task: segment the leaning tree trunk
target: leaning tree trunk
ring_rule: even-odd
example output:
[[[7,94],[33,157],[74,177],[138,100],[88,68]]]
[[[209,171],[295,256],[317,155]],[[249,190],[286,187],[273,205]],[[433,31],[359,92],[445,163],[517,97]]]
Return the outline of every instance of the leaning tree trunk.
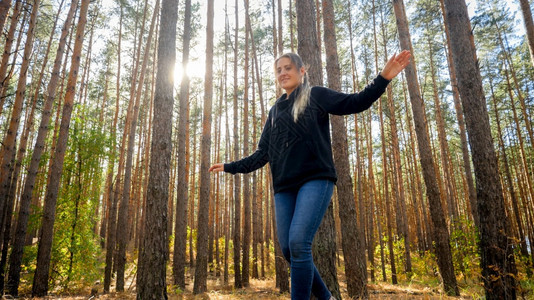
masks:
[[[298,52],[302,58],[305,64],[309,66],[308,72],[311,85],[322,85],[323,80],[322,75],[322,67],[316,29],[316,18],[314,0],[303,0],[296,3],[296,8],[298,23],[297,29],[298,37]],[[335,228],[332,202],[328,208],[314,240],[313,249],[313,256],[315,260],[315,264],[322,277],[323,280],[329,289],[336,298],[340,298],[340,294],[335,261],[336,253],[335,232]]]
[[[341,222],[342,245],[344,257],[349,258],[345,260],[345,264],[348,294],[352,298],[368,298],[367,281],[367,269],[365,251],[365,245],[361,242],[364,240],[362,227],[357,224],[357,219],[352,180],[350,173],[350,168],[346,128],[343,116],[331,116],[332,132],[333,153],[336,169],[338,173],[337,191],[338,207],[344,208],[339,210],[339,215]],[[335,18],[332,0],[323,0],[322,5],[323,9],[324,31],[324,42],[326,53],[326,68],[329,87],[335,90],[341,90],[341,74],[338,60],[337,43],[334,20]]]
[[[419,149],[420,158],[424,176],[433,227],[433,235],[435,243],[435,251],[440,272],[444,285],[445,292],[450,295],[459,295],[459,293],[453,265],[449,234],[445,218],[441,204],[440,193],[436,177],[435,166],[432,155],[428,130],[424,109],[424,104],[420,94],[419,85],[415,67],[415,62],[413,61],[406,67],[405,72],[408,83],[408,90],[412,106],[413,115]],[[399,32],[399,38],[402,49],[409,50],[413,52],[404,3],[403,0],[393,0],[393,4]]]
[[[0,63],[0,95],[3,95],[6,89],[9,82],[8,78],[6,76],[9,63],[8,64],[9,59],[12,54],[12,47],[15,39],[14,38],[15,33],[18,23],[18,17],[19,19],[22,4],[22,0],[17,0],[14,7],[12,12],[10,24],[4,43],[4,47],[2,57]],[[0,115],[2,114],[5,97],[0,99]],[[9,0],[5,0],[2,2],[10,2]],[[19,35],[19,39],[20,37],[23,35]]]
[[[16,194],[18,180],[23,161],[25,157],[30,132],[33,128],[35,112],[40,90],[48,61],[55,30],[60,15],[62,10],[63,2],[61,2],[54,21],[52,33],[49,38],[47,48],[44,55],[44,58],[36,85],[34,94],[32,98],[30,111],[28,116],[27,116],[17,155],[15,162],[15,166],[8,195],[6,216],[11,216],[13,212]],[[4,244],[2,248],[2,257],[0,261],[0,293],[4,293],[4,277],[7,254],[9,243],[11,236],[11,218],[5,220],[4,235]],[[21,238],[22,242],[24,241],[25,233],[24,231]]]
[[[26,39],[22,62],[19,73],[19,78],[18,82],[10,120],[8,129],[3,139],[2,148],[2,154],[0,168],[0,232],[3,232],[3,227],[5,218],[10,220],[12,216],[5,216],[7,205],[10,184],[12,180],[12,175],[14,170],[14,166],[16,150],[16,143],[26,89],[27,75],[34,43],[33,40],[39,7],[40,0],[34,0],[32,4],[32,11],[29,26],[26,35]]]
[[[464,0],[445,0],[445,10],[451,35],[451,50],[458,77],[458,85],[464,109],[475,174],[477,193],[477,204],[480,220],[480,243],[482,276],[487,299],[514,299],[516,295],[516,279],[517,272],[512,248],[506,234],[506,215],[501,183],[495,179],[500,177],[493,142],[480,71],[475,56],[475,50],[470,41],[472,33],[466,4]]]
[[[0,32],[3,32],[3,30],[6,18],[9,10],[11,6],[12,1],[10,0],[1,0],[0,3]]]
[[[174,100],[173,93],[174,81],[171,75],[175,65],[176,29],[178,4],[178,0],[163,0],[160,19],[160,28],[158,42],[157,74],[155,90],[151,145],[150,172],[147,189],[146,208],[144,215],[143,241],[140,250],[137,283],[137,299],[167,299],[166,284],[166,262],[168,249],[167,234],[167,206],[171,156],[172,150],[171,139],[173,106]]]
[[[467,197],[469,200],[470,211],[474,221],[475,226],[479,229],[479,219],[476,204],[476,191],[473,179],[470,159],[467,142],[467,135],[465,127],[464,113],[461,104],[458,88],[456,71],[452,59],[450,40],[450,33],[446,19],[446,15],[444,9],[444,4],[443,0],[440,0],[440,4],[444,21],[444,27],[447,43],[447,61],[448,65],[455,109],[459,127],[464,171],[467,184]]]
[[[207,271],[208,263],[207,259],[208,241],[208,216],[210,192],[210,176],[208,171],[210,162],[211,130],[212,101],[213,93],[213,55],[214,47],[213,43],[214,27],[213,21],[214,17],[214,0],[208,0],[207,12],[206,43],[206,63],[204,91],[204,101],[201,146],[200,183],[197,241],[197,254],[193,292],[195,294],[206,292],[207,288]]]
[[[73,108],[77,80],[80,64],[88,9],[90,0],[82,0],[80,8],[80,15],[76,31],[76,36],[69,75],[61,119],[60,131],[57,139],[57,143],[50,169],[50,175],[45,198],[44,203],[42,222],[38,248],[36,269],[33,281],[32,296],[45,296],[48,291],[48,285],[50,261],[56,206],[61,176],[63,169],[63,163],[67,146],[70,121]]]
[[[519,0],[523,16],[524,23],[526,30],[526,34],[528,42],[530,53],[531,58],[531,62],[534,67],[534,24],[529,0]]]

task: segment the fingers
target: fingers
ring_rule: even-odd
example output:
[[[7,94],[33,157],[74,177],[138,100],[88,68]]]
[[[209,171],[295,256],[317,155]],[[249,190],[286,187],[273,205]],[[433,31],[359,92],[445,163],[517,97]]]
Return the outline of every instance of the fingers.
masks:
[[[390,58],[388,62],[389,63],[395,61],[397,58],[396,51]]]
[[[403,70],[410,62],[411,55],[410,51],[406,50],[404,50],[396,56],[395,62],[401,66]]]
[[[410,61],[411,55],[410,51],[406,50],[403,50],[397,57],[397,61],[404,66],[406,66]]]
[[[213,165],[209,168],[209,172],[219,172],[224,171],[224,164],[220,163],[218,163]]]

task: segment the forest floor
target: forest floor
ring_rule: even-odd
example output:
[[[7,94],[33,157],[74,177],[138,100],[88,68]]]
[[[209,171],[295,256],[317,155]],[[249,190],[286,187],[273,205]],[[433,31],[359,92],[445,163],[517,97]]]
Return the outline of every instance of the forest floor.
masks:
[[[208,292],[198,295],[192,295],[193,282],[189,281],[185,291],[173,291],[169,285],[168,292],[169,299],[200,300],[223,300],[228,299],[267,300],[290,299],[289,293],[281,294],[275,286],[275,282],[274,278],[261,279],[250,279],[250,286],[242,289],[234,289],[232,285],[225,285],[217,279],[211,277],[208,281]],[[439,287],[425,287],[413,284],[407,285],[400,284],[396,285],[385,283],[370,283],[368,286],[370,295],[370,299],[400,299],[421,300],[444,299],[473,299],[473,296],[465,293],[460,297],[448,297],[441,292]],[[53,295],[43,298],[31,298],[34,299],[59,299],[70,300],[93,299],[136,299],[135,286],[134,278],[130,278],[130,282],[126,284],[130,291],[118,293],[114,292],[107,294],[102,294],[102,286],[95,286],[92,292],[89,288],[86,292],[81,291],[78,295]],[[344,282],[340,280],[340,287],[343,299],[349,299]],[[21,299],[31,299],[22,297]],[[110,287],[113,291],[114,286]]]
[[[457,278],[461,297],[450,297],[445,295],[435,272],[432,276],[422,276],[414,275],[410,280],[399,273],[399,284],[394,285],[386,282],[368,282],[368,288],[371,299],[407,299],[411,300],[458,299],[484,299],[484,292],[480,282],[460,276]],[[250,279],[249,287],[238,289],[233,288],[233,274],[230,274],[230,281],[227,285],[222,282],[222,277],[208,276],[208,292],[198,295],[193,295],[193,276],[194,270],[186,268],[186,289],[182,291],[169,284],[167,288],[168,299],[201,300],[224,300],[228,299],[259,300],[269,300],[290,299],[289,293],[281,294],[276,286],[274,274],[265,274],[265,279]],[[92,287],[81,288],[76,292],[72,291],[69,293],[57,291],[51,291],[48,297],[40,298],[24,298],[32,290],[26,288],[19,299],[59,299],[70,300],[93,299],[136,299],[136,269],[134,265],[130,264],[126,273],[125,284],[125,292],[115,292],[104,294],[102,283],[98,282]],[[534,299],[534,282],[530,279],[522,282],[517,295],[518,299]],[[348,299],[344,268],[338,268],[338,278],[342,299]],[[170,267],[167,271],[167,283],[173,282]],[[115,287],[113,282],[109,290],[114,291]],[[13,299],[5,297],[1,299]]]

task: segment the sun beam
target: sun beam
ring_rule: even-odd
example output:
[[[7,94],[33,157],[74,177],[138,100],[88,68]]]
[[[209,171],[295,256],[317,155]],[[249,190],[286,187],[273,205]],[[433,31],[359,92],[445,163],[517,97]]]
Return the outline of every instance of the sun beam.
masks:
[[[185,72],[190,79],[203,79],[205,72],[205,66],[204,61],[196,60],[191,62],[186,65]],[[181,62],[176,63],[174,70],[174,77],[175,85],[178,86],[180,85],[182,78],[184,74],[184,70],[183,66]]]

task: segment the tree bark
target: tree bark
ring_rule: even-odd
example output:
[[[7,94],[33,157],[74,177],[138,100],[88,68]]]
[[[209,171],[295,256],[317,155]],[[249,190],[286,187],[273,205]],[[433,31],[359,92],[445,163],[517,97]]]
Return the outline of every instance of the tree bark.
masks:
[[[427,195],[430,205],[430,209],[433,226],[433,235],[435,243],[435,250],[441,276],[443,280],[445,292],[450,295],[459,295],[459,292],[454,271],[450,246],[449,235],[440,199],[440,192],[436,178],[435,165],[433,160],[432,153],[424,109],[424,104],[419,91],[419,85],[416,72],[414,59],[406,68],[405,72],[408,83],[408,89],[412,105],[412,109],[419,149],[420,158],[427,190]],[[402,49],[410,50],[413,53],[407,19],[403,0],[393,0],[393,4],[399,32],[399,38]]]
[[[243,286],[241,268],[241,254],[240,256],[241,242],[241,175],[237,173],[234,177],[234,220],[233,227],[233,246],[234,254],[233,252],[234,264],[234,288],[240,288]],[[236,160],[240,157],[239,148],[238,111],[238,73],[237,69],[238,65],[238,37],[239,27],[238,0],[235,0],[235,21],[234,44],[234,59],[233,72],[234,76],[233,89],[233,102],[234,120],[233,127],[234,143],[233,148],[234,160]]]
[[[534,24],[529,0],[519,0],[523,16],[524,25],[525,25],[527,39],[530,52],[531,62],[534,67]]]
[[[480,218],[480,243],[482,276],[487,299],[515,299],[517,283],[515,277],[517,273],[514,257],[506,232],[506,219],[501,182],[494,178],[499,178],[499,174],[492,136],[480,72],[475,58],[475,50],[470,42],[471,28],[465,0],[445,0],[445,10],[451,35],[451,50],[458,77],[458,85],[464,109],[475,174],[477,193],[477,202]]]
[[[5,267],[9,243],[11,236],[11,216],[13,212],[13,205],[15,201],[17,186],[19,180],[20,170],[22,166],[22,162],[25,158],[28,140],[34,121],[34,116],[39,95],[40,90],[48,61],[55,30],[63,5],[63,1],[62,1],[57,12],[52,29],[52,34],[50,35],[39,75],[29,110],[29,115],[25,118],[26,120],[17,155],[15,162],[15,168],[13,173],[8,195],[7,204],[7,210],[5,214],[9,219],[5,219],[4,244],[2,248],[2,258],[0,262],[0,294],[4,292],[4,281]],[[26,232],[24,231],[21,235],[21,243],[23,243]]]
[[[298,51],[304,63],[309,66],[308,73],[311,85],[322,85],[323,81],[322,74],[322,68],[319,44],[317,39],[315,6],[313,0],[304,0],[296,2],[296,8],[298,23],[297,29],[298,39]],[[329,289],[336,298],[340,298],[339,286],[337,278],[337,273],[335,261],[336,254],[335,231],[335,227],[333,213],[333,207],[331,202],[316,235],[312,249],[316,267],[320,273],[323,280]]]
[[[177,166],[178,170],[177,183],[177,193],[175,235],[173,261],[173,268],[174,284],[178,285],[180,288],[185,289],[185,269],[186,253],[187,227],[187,215],[188,195],[186,175],[188,171],[186,167],[188,158],[186,155],[186,131],[189,124],[189,77],[185,71],[189,61],[189,56],[191,33],[191,0],[185,0],[185,8],[182,57],[182,70],[184,70],[180,87],[179,104],[178,143],[178,150]]]
[[[201,147],[200,183],[197,241],[197,253],[193,293],[196,294],[202,293],[207,291],[207,271],[208,263],[207,259],[208,237],[208,217],[210,190],[210,175],[208,171],[210,163],[211,149],[211,127],[212,115],[213,79],[213,55],[214,47],[213,43],[214,27],[214,0],[208,0],[207,7],[206,47],[206,65],[204,87],[204,100],[202,130]]]
[[[9,10],[11,6],[12,0],[4,0],[0,1],[0,32],[3,32],[3,30],[6,18],[8,14]]]
[[[2,58],[0,65],[0,95],[4,97],[4,94],[9,82],[9,77],[10,76],[6,77],[8,66],[8,62],[10,57],[12,53],[12,47],[15,39],[14,38],[15,33],[18,23],[18,19],[20,15],[22,0],[17,0],[15,4],[11,18],[10,25],[6,36]],[[5,100],[5,98],[3,97],[0,100],[0,114],[2,113]],[[3,3],[12,2],[9,0],[3,0]],[[23,35],[19,35],[19,38]]]
[[[5,212],[7,208],[8,194],[13,175],[18,131],[26,90],[27,75],[34,43],[33,40],[36,22],[40,4],[40,0],[33,0],[30,21],[26,37],[22,62],[20,67],[18,84],[17,85],[15,99],[13,105],[8,129],[3,139],[2,148],[2,153],[0,169],[0,232],[3,232],[3,227],[6,218],[10,219],[12,216],[5,216]]]
[[[144,225],[139,257],[137,283],[137,299],[167,299],[166,284],[166,261],[168,256],[167,225],[167,206],[171,155],[172,151],[171,139],[173,106],[174,100],[173,94],[174,84],[173,73],[176,57],[176,29],[178,5],[178,0],[163,0],[161,10],[159,35],[158,42],[157,73],[155,90],[151,145],[150,170],[147,189],[146,207],[144,213]]]
[[[343,116],[331,116],[332,132],[332,146],[335,165],[338,174],[337,191],[338,207],[344,208],[339,210],[339,215],[341,222],[342,246],[345,259],[345,265],[348,293],[350,298],[368,298],[367,281],[367,267],[365,254],[364,235],[362,228],[357,223],[357,219],[352,180],[350,173],[350,164],[348,154],[348,146],[345,122]],[[329,88],[336,90],[341,90],[341,75],[338,58],[336,33],[334,21],[335,19],[334,9],[332,0],[322,0],[324,27],[324,42],[326,53],[326,68]]]
[[[469,200],[470,211],[476,227],[479,228],[479,219],[476,202],[476,190],[474,184],[469,153],[468,148],[467,135],[465,127],[464,113],[462,107],[459,93],[456,73],[451,52],[450,32],[448,26],[444,6],[444,1],[440,0],[441,9],[444,21],[444,27],[447,43],[447,60],[453,94],[453,97],[456,114],[460,131],[460,136],[464,169],[467,185],[468,194],[466,195]]]
[[[113,177],[114,168],[116,161],[116,137],[119,109],[120,98],[121,58],[122,26],[123,14],[124,16],[122,5],[120,9],[119,27],[117,51],[116,97],[114,117],[111,132],[112,143],[110,159],[105,188],[107,192],[106,203],[107,203],[108,211],[102,230],[105,236],[106,256],[106,264],[104,272],[104,293],[109,292],[111,281],[112,265],[116,239],[115,237],[116,231],[116,224],[117,197],[114,196]]]

